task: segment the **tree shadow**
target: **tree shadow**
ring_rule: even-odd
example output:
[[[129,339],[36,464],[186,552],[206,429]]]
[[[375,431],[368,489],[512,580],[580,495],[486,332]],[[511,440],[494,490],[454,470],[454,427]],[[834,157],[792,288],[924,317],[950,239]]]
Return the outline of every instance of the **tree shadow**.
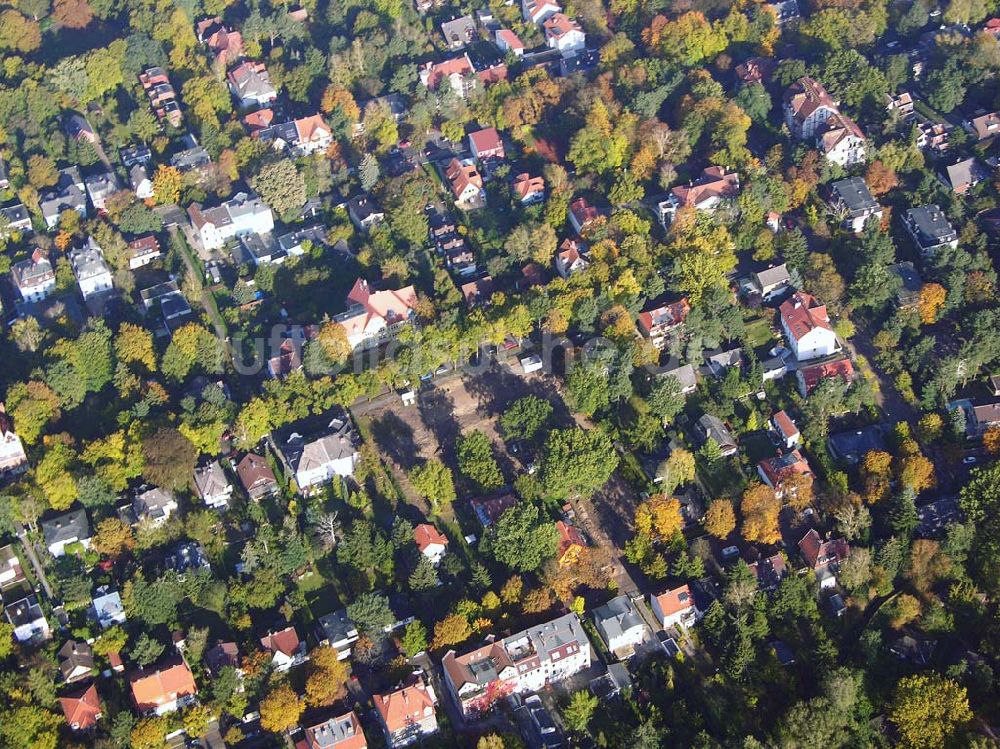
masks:
[[[416,466],[419,453],[419,449],[415,442],[413,428],[395,413],[390,411],[385,413],[380,417],[371,421],[372,434],[379,448],[394,462],[408,471]]]
[[[456,442],[461,433],[460,425],[454,416],[455,401],[447,394],[433,386],[420,392],[417,398],[418,411],[424,427],[433,434],[442,453],[450,458],[454,456]]]

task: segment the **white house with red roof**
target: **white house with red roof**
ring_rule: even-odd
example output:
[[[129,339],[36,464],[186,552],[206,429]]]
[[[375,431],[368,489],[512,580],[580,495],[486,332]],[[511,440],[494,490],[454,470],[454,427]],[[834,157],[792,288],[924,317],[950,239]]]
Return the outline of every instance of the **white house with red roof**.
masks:
[[[436,717],[437,698],[432,686],[425,683],[419,676],[415,682],[391,692],[374,695],[372,699],[387,739],[389,749],[395,749],[417,742],[423,737],[437,733],[439,729]]]
[[[482,175],[473,163],[465,163],[454,157],[446,166],[444,172],[445,178],[448,182],[455,200],[456,206],[464,208],[474,208],[484,202],[486,197]]]
[[[782,445],[786,449],[792,449],[801,443],[801,435],[799,430],[792,419],[784,410],[780,410],[773,415],[771,419],[772,428],[780,440]]]
[[[102,716],[102,711],[99,697],[95,683],[82,690],[71,693],[59,699],[66,721],[72,731],[77,732],[88,731],[94,728]]]
[[[551,16],[562,11],[562,7],[553,0],[522,0],[522,11],[525,21],[537,24],[541,24]]]
[[[543,177],[539,176],[533,176],[527,172],[516,175],[512,184],[512,188],[514,193],[520,201],[522,205],[530,205],[541,202],[545,199],[545,181]]]
[[[650,603],[652,611],[661,627],[665,629],[675,626],[691,627],[701,618],[702,614],[697,607],[689,585],[685,584],[677,588],[666,591],[658,595],[650,595]]]
[[[827,159],[832,162],[844,167],[865,163],[867,159],[867,141],[862,131],[855,121],[844,115],[838,113],[828,118],[817,132],[816,141],[817,146]]]
[[[810,529],[798,543],[800,553],[808,568],[816,573],[817,581],[822,589],[832,587],[836,584],[835,574],[839,571],[839,565],[850,555],[850,546],[845,538],[824,540],[815,529]]]
[[[779,311],[782,327],[789,345],[797,360],[802,361],[830,356],[842,349],[833,330],[826,306],[822,304],[813,296],[803,291],[796,291],[791,297],[781,304]]]
[[[428,523],[418,524],[414,529],[414,540],[419,552],[437,568],[448,549],[448,539],[434,526]]]
[[[685,207],[689,207],[699,211],[713,212],[723,200],[736,198],[739,194],[740,185],[737,173],[718,166],[711,166],[704,169],[700,177],[687,185],[674,186],[667,199],[658,204],[660,223],[664,228],[668,228],[678,210]]]
[[[518,57],[523,56],[525,49],[525,45],[520,39],[512,30],[502,28],[496,30],[494,37],[496,46],[504,53],[509,51]]]
[[[466,53],[461,56],[440,62],[428,62],[419,70],[419,76],[422,84],[432,91],[436,91],[442,83],[446,81],[457,95],[463,98],[477,85],[476,71]]]
[[[503,141],[499,133],[495,127],[489,127],[470,133],[468,137],[470,149],[473,156],[477,161],[492,160],[501,160],[505,158],[505,151]]]
[[[396,337],[402,327],[411,323],[415,315],[414,310],[417,299],[415,289],[412,285],[396,290],[372,290],[366,280],[358,279],[347,296],[348,310],[333,319],[344,327],[350,344],[354,349],[363,348],[371,348]]]
[[[563,242],[558,251],[555,258],[555,267],[560,276],[565,279],[575,274],[586,270],[589,266],[589,262],[583,253],[583,245],[574,240],[567,239]]]
[[[289,626],[279,630],[267,633],[260,641],[263,648],[272,654],[272,667],[274,671],[283,672],[308,660],[306,653],[306,643],[300,639],[294,626]]]
[[[670,303],[665,303],[639,313],[637,320],[637,326],[641,334],[651,342],[656,348],[661,350],[665,348],[670,338],[682,328],[691,308],[688,299],[684,298],[678,301]]]
[[[600,213],[597,208],[593,206],[583,197],[579,197],[571,202],[569,209],[569,220],[575,231],[580,235],[588,228],[600,217]]]
[[[791,478],[797,476],[812,478],[813,474],[807,461],[799,450],[795,449],[783,455],[776,456],[760,461],[757,466],[758,474],[766,485],[773,489],[777,498],[782,500],[786,492],[785,483]],[[792,496],[798,490],[792,487]]]
[[[547,46],[552,49],[558,50],[565,56],[570,56],[586,47],[586,35],[578,22],[561,12],[553,14],[543,22],[543,27]]]
[[[802,77],[791,85],[784,94],[783,103],[785,122],[792,134],[801,140],[813,137],[818,129],[833,115],[839,113],[838,105],[819,82],[809,77]]]
[[[838,378],[849,384],[854,378],[854,368],[849,358],[843,358],[835,360],[798,368],[796,371],[799,393],[806,398],[823,380]]]

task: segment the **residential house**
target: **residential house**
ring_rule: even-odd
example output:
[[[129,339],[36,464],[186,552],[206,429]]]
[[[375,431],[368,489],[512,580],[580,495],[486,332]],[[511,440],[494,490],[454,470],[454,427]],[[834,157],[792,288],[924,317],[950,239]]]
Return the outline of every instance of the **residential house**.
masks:
[[[517,504],[517,498],[510,494],[493,498],[475,498],[470,501],[470,506],[484,530],[496,523],[503,514]]]
[[[578,22],[561,12],[557,12],[548,17],[542,24],[547,46],[551,49],[557,50],[564,56],[574,56],[578,50],[583,50],[586,45],[586,35]]]
[[[703,613],[697,607],[689,585],[685,584],[677,588],[666,591],[658,595],[650,595],[650,603],[652,611],[657,621],[663,629],[677,626],[688,628],[694,625],[701,617]]]
[[[4,614],[7,620],[14,628],[13,637],[19,643],[42,642],[49,639],[50,635],[49,626],[36,596],[33,594],[12,602],[4,604]]]
[[[84,641],[77,642],[69,639],[56,654],[59,660],[59,668],[63,682],[70,684],[90,677],[95,668],[92,648]]]
[[[776,0],[775,2],[765,3],[764,7],[774,14],[776,23],[779,27],[796,20],[800,18],[800,12],[797,0]]]
[[[362,231],[367,231],[373,226],[383,221],[385,217],[384,213],[371,196],[365,194],[361,194],[349,199],[347,206],[349,216],[353,224]]]
[[[289,148],[294,155],[301,156],[326,151],[333,141],[333,134],[331,129],[319,113],[276,124],[270,124],[273,114],[270,110],[261,110],[244,118],[244,122],[251,128],[251,136],[263,142],[272,144],[272,148],[278,152]]]
[[[838,378],[849,384],[854,378],[854,369],[850,359],[844,358],[837,360],[831,361],[800,368],[796,371],[799,393],[806,398],[823,380]]]
[[[146,167],[140,164],[136,164],[129,169],[129,184],[138,199],[143,201],[148,200],[154,197],[155,193],[152,181],[149,176]]]
[[[463,54],[462,56],[437,63],[433,62],[428,62],[419,69],[419,76],[422,84],[432,91],[436,91],[443,82],[447,82],[455,94],[461,98],[465,98],[477,85],[478,79],[474,68],[467,54]]]
[[[682,394],[687,395],[693,392],[697,389],[697,375],[693,364],[685,364],[670,370],[662,372],[661,376],[675,378],[679,384]]]
[[[272,669],[277,672],[283,672],[300,665],[308,660],[306,653],[306,643],[300,639],[294,626],[288,626],[283,629],[267,633],[260,641],[263,648],[272,654]]]
[[[830,117],[817,131],[816,144],[821,153],[831,162],[846,168],[854,165],[866,163],[867,159],[867,141],[862,131],[855,121],[844,115],[839,113]]]
[[[60,557],[64,555],[67,546],[78,543],[85,548],[89,547],[91,535],[88,518],[83,508],[67,512],[46,520],[42,520],[39,524],[47,549],[53,557]]]
[[[454,197],[456,206],[463,208],[479,207],[485,200],[485,190],[482,176],[475,165],[471,163],[464,163],[453,157],[445,167],[444,175]]]
[[[784,557],[780,552],[769,557],[765,557],[757,561],[751,562],[748,566],[757,579],[759,590],[766,592],[771,592],[777,589],[781,582],[788,574],[787,566]]]
[[[100,586],[95,592],[91,605],[91,609],[101,629],[106,629],[116,624],[124,624],[127,619],[119,591],[112,590],[107,586]]]
[[[9,544],[0,548],[0,588],[9,587],[18,583],[23,582],[26,578],[19,558],[15,550],[14,546]]]
[[[593,224],[601,215],[597,208],[590,205],[586,198],[582,197],[578,197],[570,203],[569,210],[569,220],[574,230],[577,234],[581,234]]]
[[[512,186],[514,194],[520,201],[523,206],[532,205],[544,201],[545,197],[545,182],[543,177],[539,176],[531,176],[528,172],[517,174],[514,180]]]
[[[301,355],[303,344],[302,338],[286,337],[280,344],[277,354],[269,359],[267,363],[267,376],[273,379],[279,379],[303,368]]]
[[[33,228],[30,215],[23,203],[19,202],[9,206],[0,207],[0,236],[9,237],[15,232],[23,234],[29,234],[33,232]]]
[[[338,660],[345,660],[350,657],[353,644],[359,640],[359,631],[353,622],[348,618],[346,609],[341,609],[320,617],[317,621],[317,638],[320,644],[328,646],[338,651]]]
[[[971,434],[977,436],[982,436],[987,430],[1000,424],[1000,402],[980,405],[974,405],[971,410],[971,418],[968,425],[967,431]]]
[[[678,301],[670,303],[664,303],[650,309],[640,312],[637,319],[637,326],[640,333],[651,342],[656,349],[663,350],[680,334],[691,307],[686,297]]]
[[[560,246],[554,260],[557,273],[563,278],[567,278],[585,270],[589,267],[589,261],[585,255],[585,250],[583,244],[567,238]]]
[[[843,226],[859,234],[870,218],[874,217],[880,221],[884,212],[872,196],[864,180],[859,177],[851,177],[834,182],[831,186],[831,204],[834,210],[844,216]]]
[[[840,564],[849,556],[850,548],[846,538],[823,540],[815,529],[810,529],[798,543],[799,550],[808,568],[814,571],[821,589],[832,587],[836,584],[835,576],[839,569]]]
[[[158,487],[142,488],[136,495],[131,508],[138,523],[144,521],[155,526],[161,525],[179,508],[176,498],[172,492]]]
[[[890,113],[896,113],[900,120],[907,121],[911,119],[914,115],[914,107],[915,103],[911,94],[907,92],[902,92],[896,96],[887,93],[883,96],[886,104],[886,111]]]
[[[735,199],[738,195],[740,187],[738,174],[719,166],[711,166],[704,169],[700,177],[687,185],[673,187],[667,199],[657,205],[661,225],[666,229],[670,226],[678,210],[682,208],[689,208],[710,213],[716,209],[722,201]]]
[[[647,628],[633,601],[626,595],[621,595],[612,599],[605,604],[594,609],[592,613],[596,627],[609,651],[617,658],[624,659],[631,657],[637,648],[647,637]]]
[[[470,150],[474,159],[480,163],[489,161],[505,159],[505,150],[503,140],[495,127],[489,127],[470,133],[468,137]]]
[[[441,32],[449,49],[453,51],[461,50],[468,44],[475,40],[476,36],[476,25],[474,19],[469,14],[455,19],[447,21],[441,24]]]
[[[205,465],[195,468],[194,477],[195,486],[199,496],[206,505],[214,509],[223,509],[227,507],[233,492],[233,486],[229,481],[219,461],[215,460]]]
[[[354,350],[361,348],[369,349],[395,338],[401,328],[412,323],[415,316],[416,292],[412,285],[396,290],[372,290],[366,280],[358,278],[347,297],[348,309],[333,319],[345,328],[348,341]]]
[[[84,245],[71,251],[69,257],[72,268],[77,280],[79,288],[84,300],[105,292],[113,288],[112,272],[104,258],[102,249],[92,237],[88,236]]]
[[[525,21],[536,24],[541,24],[553,15],[562,11],[562,7],[553,0],[521,0],[523,17]]]
[[[119,190],[119,185],[115,173],[107,172],[88,176],[84,178],[86,192],[95,211],[104,211],[106,207],[106,203],[108,198]]]
[[[834,331],[825,305],[821,304],[815,297],[803,291],[796,291],[792,296],[780,305],[779,314],[781,325],[790,348],[798,361],[803,361],[830,356],[842,349]]]
[[[224,668],[231,667],[236,669],[237,673],[241,673],[241,657],[238,645],[234,642],[218,642],[205,652],[203,659],[210,675],[217,678]]]
[[[793,478],[801,477],[811,481],[813,474],[807,461],[798,449],[794,449],[784,454],[768,458],[759,462],[757,466],[757,472],[765,484],[774,490],[776,498],[784,499],[787,492],[793,496],[798,493],[798,486],[793,484],[790,488],[787,484]]]
[[[779,442],[784,449],[791,450],[801,444],[802,438],[799,430],[789,415],[783,410],[778,410],[771,418],[771,424],[773,432],[777,435]]]
[[[898,280],[899,284],[896,294],[896,299],[900,309],[913,308],[919,304],[923,284],[922,280],[913,263],[908,261],[890,264],[887,269]]]
[[[460,287],[460,291],[465,301],[467,308],[472,309],[488,305],[493,294],[494,288],[493,280],[491,276],[485,276],[485,277],[465,283]]]
[[[127,244],[127,249],[129,260],[129,268],[133,270],[147,265],[154,260],[163,256],[162,250],[156,237],[150,234],[131,241]]]
[[[734,367],[741,368],[743,364],[743,356],[741,347],[737,347],[727,350],[712,352],[705,352],[705,372],[717,378],[723,378],[729,369]]]
[[[5,190],[9,189],[10,185],[7,163],[0,157],[0,190]]]
[[[488,644],[460,656],[452,649],[442,659],[446,685],[465,716],[477,716],[487,713],[496,702],[511,694],[533,693],[580,673],[591,666],[591,646],[577,614],[571,613]]]
[[[268,72],[264,63],[257,61],[245,61],[229,72],[227,76],[228,85],[240,108],[257,107],[265,107],[277,99],[277,91],[271,83]]]
[[[132,702],[139,713],[143,715],[164,715],[196,703],[197,699],[197,689],[192,672],[182,657],[149,667],[139,667],[129,674],[128,679]]]
[[[1000,113],[996,112],[990,112],[972,118],[963,122],[963,127],[975,141],[980,142],[994,138],[998,134],[1000,134]]]
[[[140,291],[140,298],[143,308],[147,314],[155,309],[159,309],[165,321],[169,322],[171,320],[183,317],[190,313],[191,309],[175,281],[168,281]]]
[[[735,67],[735,73],[740,82],[746,85],[751,85],[755,83],[764,83],[771,75],[776,67],[776,61],[771,58],[761,57],[752,57],[741,63]]]
[[[435,711],[437,700],[433,687],[425,682],[421,676],[417,676],[411,684],[387,693],[375,694],[373,698],[375,709],[387,739],[389,749],[395,749],[422,740],[422,737],[437,733],[438,727]]]
[[[711,414],[703,414],[696,423],[696,429],[704,444],[714,441],[718,446],[723,457],[736,454],[738,450],[736,439],[723,421]]]
[[[263,234],[274,230],[274,223],[272,211],[259,197],[251,193],[240,192],[217,207],[204,209],[200,203],[193,203],[188,209],[188,214],[194,233],[204,249],[208,250],[222,248],[229,240],[247,234]]]
[[[14,430],[14,421],[7,412],[7,408],[0,401],[0,476],[14,476],[28,470],[28,457],[24,450],[24,446]]]
[[[211,158],[206,149],[198,144],[193,136],[186,134],[183,139],[185,147],[170,157],[170,165],[176,168],[181,172],[186,173],[203,169],[211,164]]]
[[[11,268],[12,277],[22,299],[26,302],[38,302],[48,297],[55,289],[55,275],[53,267],[45,252],[40,248],[35,248],[29,259],[24,260],[14,264]]]
[[[307,439],[297,431],[302,425],[293,424],[274,434],[273,439],[274,445],[288,473],[293,476],[300,491],[304,491],[328,482],[336,476],[346,477],[352,475],[359,456],[353,426],[346,412],[335,411],[324,428],[317,435]]]
[[[937,205],[933,204],[908,209],[903,215],[903,225],[924,257],[931,257],[939,250],[944,247],[956,248],[958,244],[958,234],[945,215]]]
[[[952,165],[946,166],[941,176],[942,181],[956,194],[962,195],[989,177],[988,171],[974,158],[969,158]]]
[[[164,567],[174,572],[182,579],[189,572],[197,572],[201,570],[210,571],[211,567],[204,549],[198,542],[184,542],[172,546],[169,552],[164,558]]]
[[[365,735],[354,710],[345,714],[330,718],[320,723],[304,729],[305,745],[302,749],[367,749],[367,743]]]
[[[236,473],[244,490],[252,500],[259,500],[278,491],[279,485],[273,472],[264,458],[254,453],[247,453],[236,465]]]
[[[213,54],[215,66],[223,70],[236,63],[243,54],[243,42],[241,32],[227,29],[219,16],[212,18],[203,19],[196,24],[196,35],[199,42],[206,45]]]
[[[119,153],[122,165],[126,169],[130,169],[134,166],[139,165],[148,165],[152,160],[152,153],[148,146],[140,144],[120,148]]]
[[[782,264],[751,273],[751,283],[754,289],[765,301],[782,294],[789,288],[790,277],[786,264]]]
[[[64,211],[71,210],[76,211],[83,219],[88,216],[85,184],[76,166],[60,170],[57,184],[53,190],[40,194],[40,208],[48,230],[52,230],[59,224],[60,216]]]
[[[828,437],[827,448],[833,458],[851,465],[857,465],[866,453],[873,451],[884,451],[886,447],[883,435],[883,428],[879,425],[873,425],[862,428],[833,434]]]
[[[139,74],[139,80],[150,102],[151,108],[158,120],[167,122],[176,128],[180,127],[183,117],[175,91],[164,69],[155,65]]]
[[[414,541],[420,554],[437,567],[447,552],[449,543],[448,538],[429,523],[421,523],[414,528]]]
[[[558,536],[558,542],[556,559],[559,567],[568,567],[577,563],[583,550],[589,545],[577,527],[560,519],[555,523]]]
[[[75,732],[84,732],[89,731],[96,727],[97,722],[102,718],[102,710],[96,684],[92,684],[82,690],[69,693],[59,698],[60,705],[69,728]]]
[[[500,28],[495,31],[494,40],[496,45],[501,51],[505,53],[509,51],[517,57],[521,57],[524,53],[525,49],[525,45],[513,31],[509,29]]]
[[[928,122],[917,123],[916,146],[922,150],[928,150],[939,156],[947,153],[950,149],[949,136],[953,128],[947,123]]]
[[[820,83],[809,77],[803,77],[791,85],[786,91],[783,98],[783,108],[785,123],[794,136],[802,141],[814,137],[820,127],[832,116],[839,113],[837,104]]]

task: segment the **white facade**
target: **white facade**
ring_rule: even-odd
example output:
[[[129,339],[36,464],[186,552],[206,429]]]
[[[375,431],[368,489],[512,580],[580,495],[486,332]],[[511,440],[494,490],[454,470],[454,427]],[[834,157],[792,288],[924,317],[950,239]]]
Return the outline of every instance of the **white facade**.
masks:
[[[41,251],[37,250],[31,259],[17,263],[12,269],[12,274],[20,295],[25,302],[36,302],[41,301],[51,295],[56,285],[54,271],[50,262]]]
[[[828,160],[843,167],[847,167],[857,164],[865,163],[867,159],[866,139],[849,132],[839,139],[825,154]],[[818,142],[822,142],[821,138]]]
[[[791,348],[795,355],[797,360],[802,361],[829,356],[837,352],[839,348],[836,335],[833,331],[822,328],[815,328],[798,339],[791,335],[786,326],[785,330]]]
[[[257,197],[244,193],[240,193],[217,208],[202,210],[196,206],[189,208],[194,231],[205,249],[220,249],[228,240],[247,234],[262,234],[270,232],[274,229],[273,215],[270,208]]]
[[[87,243],[81,248],[73,250],[69,257],[82,295],[85,300],[99,293],[109,290],[114,286],[111,271],[104,259],[102,251],[93,238],[88,237]]]
[[[687,586],[683,586],[684,591],[679,594],[682,598],[686,595],[685,605],[677,606],[671,606],[677,597],[678,591],[669,591],[659,596],[650,595],[650,604],[653,613],[661,627],[665,629],[676,626],[686,628],[693,626],[701,617],[701,613],[696,606]]]

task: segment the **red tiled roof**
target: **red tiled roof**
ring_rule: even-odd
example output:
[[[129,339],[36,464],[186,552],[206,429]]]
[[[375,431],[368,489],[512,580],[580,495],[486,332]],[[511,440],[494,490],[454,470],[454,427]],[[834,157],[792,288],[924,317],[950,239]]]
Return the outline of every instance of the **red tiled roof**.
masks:
[[[783,409],[774,414],[773,419],[775,424],[781,432],[784,437],[791,438],[798,434],[799,431],[794,423]]]
[[[145,712],[185,696],[197,694],[197,688],[192,674],[186,663],[182,661],[170,666],[166,666],[149,671],[140,668],[130,676],[129,680],[133,701],[140,712]]]
[[[96,685],[92,684],[81,692],[70,694],[59,699],[61,707],[63,711],[68,725],[74,730],[84,731],[93,728],[102,714],[101,707]]]
[[[691,185],[674,187],[671,192],[681,206],[696,207],[710,198],[720,198],[735,197],[739,190],[739,178],[737,172],[727,172],[723,167],[712,166],[703,170],[702,175]]]
[[[268,108],[264,108],[252,113],[245,115],[242,120],[245,126],[252,131],[264,129],[268,127],[272,124],[274,117],[274,113],[272,109]]]
[[[662,612],[665,617],[691,608],[695,605],[689,586],[686,584],[675,589],[667,591],[657,596],[656,599]]]
[[[849,556],[850,548],[847,540],[843,538],[823,541],[815,529],[811,529],[803,536],[798,545],[804,559],[811,568],[818,569],[833,563],[840,563]]]
[[[671,328],[684,322],[690,310],[689,301],[685,298],[675,302],[661,305],[655,308],[639,313],[638,318],[640,329],[644,330],[647,335],[656,328]]]
[[[539,176],[533,177],[528,173],[523,173],[516,176],[513,185],[513,189],[516,195],[522,199],[534,193],[543,192],[545,188],[545,182],[543,177]]]
[[[418,549],[422,554],[431,544],[438,544],[447,547],[449,542],[447,538],[431,524],[426,523],[415,526],[414,530],[414,540]]]
[[[469,134],[469,138],[477,153],[484,153],[498,151],[503,151],[503,144],[501,136],[495,127],[490,127]]]
[[[801,377],[807,394],[811,392],[821,381],[838,376],[847,381],[853,378],[854,370],[850,360],[845,358],[798,369],[798,373]]]
[[[799,121],[804,121],[819,108],[824,107],[835,110],[837,106],[835,101],[831,98],[826,90],[820,83],[809,77],[803,77],[791,85],[784,95],[785,104],[790,108],[795,119]]]
[[[260,640],[263,647],[268,650],[275,653],[281,653],[290,657],[294,655],[298,650],[301,642],[294,626],[290,626],[277,632],[269,633]]]
[[[817,328],[833,331],[825,305],[820,304],[816,298],[802,291],[796,291],[790,298],[781,304],[780,313],[791,335],[798,340]]]
[[[577,528],[561,520],[555,522],[559,535],[558,558],[562,558],[569,550],[575,546],[580,547],[586,547],[587,543]]]
[[[757,465],[766,476],[771,486],[776,488],[786,479],[794,475],[812,476],[809,464],[798,450],[794,450],[786,455],[773,457],[760,461]]]
[[[394,733],[422,720],[426,717],[425,713],[430,714],[434,712],[435,703],[423,682],[419,682],[411,686],[407,686],[384,695],[378,694],[374,695],[373,700],[376,707],[390,733]]]

